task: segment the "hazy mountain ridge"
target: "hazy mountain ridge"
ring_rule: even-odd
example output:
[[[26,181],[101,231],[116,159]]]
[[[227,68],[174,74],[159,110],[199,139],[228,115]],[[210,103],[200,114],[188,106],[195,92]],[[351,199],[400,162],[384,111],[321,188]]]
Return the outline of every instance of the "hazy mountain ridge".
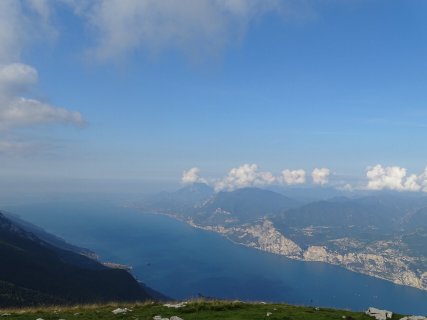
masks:
[[[38,239],[51,245],[51,249],[59,256],[62,261],[85,269],[102,270],[109,269],[98,261],[98,256],[92,251],[88,249],[79,247],[69,243],[57,236],[47,232],[43,229],[33,224],[21,219],[19,216],[9,213],[2,213],[6,218],[12,222],[12,224],[24,230],[29,234],[34,236]]]
[[[70,251],[64,250],[42,240],[32,233],[25,230],[0,213],[0,255],[2,259],[0,266],[0,307],[61,303],[84,303],[106,301],[131,301],[148,299],[153,297],[125,270],[107,268],[100,263],[83,255]]]
[[[167,213],[177,213],[189,215],[193,213],[194,209],[199,206],[202,206],[204,202],[214,196],[215,192],[210,186],[202,183],[198,183],[182,188],[175,192],[163,192],[153,196],[149,196],[142,200],[137,202],[136,206],[145,208],[143,210],[149,211]]]
[[[47,232],[43,229],[29,222],[22,219],[17,215],[3,211],[3,215],[14,224],[19,227],[33,234],[42,240],[58,248],[70,251],[96,259],[97,255],[92,251],[86,248],[79,247],[74,245],[67,242],[63,239],[57,236]]]
[[[245,188],[227,192],[219,192],[203,203],[193,206],[191,216],[193,221],[202,223],[211,222],[226,224],[237,224],[246,223],[263,217],[272,216],[278,213],[298,205],[298,202],[283,195],[271,191],[254,188]]]
[[[237,243],[300,260],[311,261],[319,261],[342,266],[350,270],[385,279],[396,283],[427,290],[427,213],[427,197],[402,194],[381,193],[351,198],[340,196],[325,200],[302,204],[277,192],[254,188],[245,188],[229,192],[214,193],[203,199],[183,207],[167,207],[167,203],[157,198],[157,209],[149,211],[172,215],[196,227],[220,233]],[[181,189],[179,193],[181,197],[196,190],[200,184],[189,188]],[[140,209],[147,211],[141,204]]]

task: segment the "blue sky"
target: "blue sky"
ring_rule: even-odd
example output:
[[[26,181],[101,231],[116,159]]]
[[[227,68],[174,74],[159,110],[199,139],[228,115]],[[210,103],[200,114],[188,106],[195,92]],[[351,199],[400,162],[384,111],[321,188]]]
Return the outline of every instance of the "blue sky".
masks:
[[[304,170],[309,178],[314,168],[329,168],[328,182],[341,186],[354,183],[368,185],[367,171],[379,163],[383,171],[374,176],[382,181],[376,188],[403,189],[410,174],[417,174],[418,191],[422,189],[427,156],[425,145],[427,122],[427,3],[423,1],[334,1],[188,0],[183,2],[146,0],[136,1],[97,0],[89,4],[75,0],[48,1],[30,0],[14,1],[4,0],[0,25],[7,35],[0,33],[0,64],[5,68],[13,63],[27,66],[37,72],[38,80],[21,79],[20,89],[11,89],[0,76],[0,100],[5,111],[0,110],[0,179],[115,179],[179,181],[183,171],[196,167],[204,180],[226,179],[229,170],[245,164],[257,164],[257,170],[281,176],[283,170]],[[19,120],[8,118],[9,102],[18,97],[30,98],[48,106],[50,114],[30,112]],[[407,168],[405,175],[394,176],[392,167]],[[57,112],[58,107],[66,108],[64,112]],[[31,106],[23,105],[26,113]]]

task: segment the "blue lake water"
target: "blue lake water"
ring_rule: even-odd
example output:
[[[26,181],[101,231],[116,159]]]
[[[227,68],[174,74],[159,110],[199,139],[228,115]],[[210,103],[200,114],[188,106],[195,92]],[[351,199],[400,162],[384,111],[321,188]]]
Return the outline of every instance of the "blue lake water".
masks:
[[[284,257],[259,251],[234,244],[217,234],[195,229],[186,224],[165,216],[141,213],[137,211],[103,203],[89,202],[69,202],[58,201],[47,204],[38,204],[6,207],[8,211],[18,214],[23,218],[40,226],[74,244],[94,250],[103,260],[133,265],[133,272],[140,280],[169,296],[179,299],[195,297],[200,293],[205,296],[231,299],[286,302],[294,304],[324,306],[359,310],[363,310],[370,306],[389,309],[397,312],[411,314],[427,314],[427,292],[407,287],[395,285],[389,282],[348,271],[342,268],[321,263],[310,263],[290,260]]]

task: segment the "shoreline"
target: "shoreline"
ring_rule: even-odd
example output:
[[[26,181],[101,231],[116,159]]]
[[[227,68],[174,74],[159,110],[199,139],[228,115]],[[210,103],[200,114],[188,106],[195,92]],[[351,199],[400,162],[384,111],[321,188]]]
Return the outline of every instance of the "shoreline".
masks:
[[[427,287],[417,286],[399,282],[399,281],[392,279],[370,272],[366,270],[355,269],[340,263],[334,263],[330,261],[318,260],[312,259],[308,259],[304,258],[304,253],[308,252],[301,249],[301,253],[298,255],[284,254],[280,252],[273,250],[267,250],[258,245],[258,246],[236,241],[231,238],[226,232],[231,230],[223,227],[222,227],[224,231],[215,230],[219,227],[206,226],[202,226],[195,223],[190,219],[185,219],[176,214],[160,212],[149,212],[143,211],[137,207],[133,207],[129,206],[130,208],[135,209],[144,214],[162,215],[175,220],[186,224],[193,228],[213,233],[220,235],[232,243],[238,245],[268,253],[269,253],[285,257],[289,259],[298,261],[307,262],[311,262],[324,263],[330,265],[337,266],[349,271],[379,279],[392,283],[399,286],[407,287],[417,289],[425,292],[427,291]],[[286,238],[280,233],[279,234],[285,239],[290,240]]]

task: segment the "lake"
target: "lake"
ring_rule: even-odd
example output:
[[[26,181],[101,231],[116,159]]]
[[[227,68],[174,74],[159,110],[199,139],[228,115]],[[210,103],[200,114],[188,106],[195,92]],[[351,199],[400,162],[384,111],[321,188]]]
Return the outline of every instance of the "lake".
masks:
[[[94,250],[105,261],[127,264],[132,266],[134,275],[148,285],[173,298],[186,299],[202,295],[212,297],[253,301],[273,301],[304,305],[326,306],[356,310],[364,310],[371,306],[389,309],[396,312],[412,314],[427,314],[427,292],[412,288],[395,285],[386,281],[348,271],[342,268],[321,263],[311,263],[291,260],[287,258],[238,245],[217,234],[193,228],[184,223],[162,215],[148,214],[105,202],[87,201],[62,201],[3,207],[3,209],[18,214],[23,218],[61,237],[74,244]]]

